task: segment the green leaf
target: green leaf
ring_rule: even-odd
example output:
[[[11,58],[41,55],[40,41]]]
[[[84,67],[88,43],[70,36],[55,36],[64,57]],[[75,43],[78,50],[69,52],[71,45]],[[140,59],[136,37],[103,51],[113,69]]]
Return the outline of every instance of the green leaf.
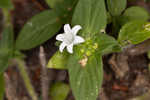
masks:
[[[72,2],[69,0],[67,0],[67,2],[65,4],[61,5],[50,11],[45,11],[37,15],[32,18],[31,19],[24,27],[21,31],[17,39],[16,44],[16,48],[20,50],[20,49],[27,50],[25,49],[30,49],[35,47],[46,41],[57,33],[61,27],[63,23],[68,23],[68,21],[70,21],[74,7],[76,4],[77,0],[75,0]]]
[[[56,7],[57,5],[58,4],[63,2],[67,0],[46,0],[47,4],[52,8]]]
[[[96,52],[97,52],[103,55],[106,54],[114,52],[120,52],[121,50],[121,48],[117,40],[116,40],[112,37],[106,34],[99,34],[101,35],[97,36],[95,42],[99,43],[98,44],[98,48]]]
[[[57,13],[52,10],[50,11],[45,11],[33,17],[30,21],[26,23],[24,27],[19,34],[19,35],[16,41],[16,48],[19,49],[29,49],[34,47],[44,42],[56,34],[61,27],[62,24],[57,14]]]
[[[0,40],[0,48],[9,48],[7,49],[13,48],[14,44],[13,30],[11,26],[9,26],[5,28],[2,34],[2,40]]]
[[[147,10],[141,7],[135,6],[134,6],[132,7],[131,7],[127,9],[126,9],[124,13],[120,19],[121,20],[123,21],[121,23],[125,24],[126,23],[129,21],[136,21],[134,20],[141,21],[148,21],[148,20],[150,17],[148,11],[145,11]]]
[[[69,74],[70,78],[70,82],[73,93],[76,99],[77,100],[96,100],[97,96],[98,96],[99,90],[102,84],[103,76],[102,59],[102,57],[96,54],[92,54],[94,55],[87,57],[89,58],[82,58],[78,55],[80,54],[76,52],[74,54],[70,56],[68,63]],[[86,63],[86,65],[84,66],[79,62],[84,61],[81,63]]]
[[[5,8],[9,9],[13,8],[13,6],[11,0],[0,0],[0,8]]]
[[[4,100],[4,97],[3,99],[5,90],[4,78],[3,74],[0,74],[0,100]]]
[[[81,25],[82,27],[82,35],[89,36],[91,34],[93,35],[100,32],[100,30],[104,29],[106,25],[107,22],[105,6],[104,0],[79,0],[78,4],[77,5],[73,16],[72,23],[74,25]]]
[[[68,96],[69,90],[70,90],[69,85],[66,84],[61,82],[55,82],[57,83],[53,84],[51,89],[50,90],[50,95],[52,99],[53,100],[66,100],[67,94]]]
[[[11,54],[9,50],[7,48],[4,52],[4,48],[3,51],[0,47],[0,74],[5,71],[8,67],[8,63],[9,59],[11,56]]]
[[[58,51],[57,51],[49,61],[47,66],[48,68],[61,69],[67,69],[68,58],[69,56],[67,52],[60,53],[62,52]]]
[[[137,21],[132,21],[134,22],[130,22],[126,24],[121,28],[118,39],[119,43],[124,46],[125,45],[130,44],[128,43],[134,44],[138,44],[149,38],[150,38],[150,24],[149,22]]]
[[[126,7],[127,3],[127,0],[107,0],[107,3],[108,9],[112,16],[119,16]]]
[[[13,31],[12,27],[10,26],[9,26],[5,28],[2,34],[2,40],[0,40],[0,74],[6,70],[8,66],[9,59],[12,58],[14,46]]]

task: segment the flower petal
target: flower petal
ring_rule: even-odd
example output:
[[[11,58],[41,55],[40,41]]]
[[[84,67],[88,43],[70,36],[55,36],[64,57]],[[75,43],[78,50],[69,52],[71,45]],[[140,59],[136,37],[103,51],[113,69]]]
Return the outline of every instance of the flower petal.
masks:
[[[69,24],[65,24],[64,27],[64,32],[66,33],[70,33],[71,32],[71,28]]]
[[[67,51],[72,54],[73,52],[73,44],[71,44],[67,46]]]
[[[60,44],[59,49],[60,52],[63,52],[63,49],[67,46],[64,42]]]
[[[56,36],[56,40],[61,41],[63,41],[64,37],[64,34],[59,34]]]
[[[76,35],[80,29],[81,29],[83,28],[79,25],[77,25],[73,27],[72,30],[73,34]]]
[[[82,37],[78,36],[76,36],[74,42],[74,44],[79,44],[84,42],[85,41]]]

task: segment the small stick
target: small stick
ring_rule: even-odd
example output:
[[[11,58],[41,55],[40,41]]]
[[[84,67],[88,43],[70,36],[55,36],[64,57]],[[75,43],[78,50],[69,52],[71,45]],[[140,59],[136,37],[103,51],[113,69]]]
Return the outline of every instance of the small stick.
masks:
[[[16,87],[10,79],[7,73],[5,71],[4,75],[5,79],[5,89],[6,93],[5,91],[6,95],[6,98],[9,100],[19,100],[19,99],[16,92]]]
[[[150,39],[147,40],[137,45],[127,48],[124,52],[128,55],[129,55],[133,56],[142,54],[148,52],[150,49]]]
[[[41,76],[41,80],[42,92],[42,96],[43,100],[49,100],[48,94],[49,92],[48,93],[49,89],[49,81],[48,72],[46,66],[46,58],[44,53],[44,49],[41,45],[40,49],[39,58],[40,58],[40,62],[42,67],[42,69],[41,73],[42,71]]]

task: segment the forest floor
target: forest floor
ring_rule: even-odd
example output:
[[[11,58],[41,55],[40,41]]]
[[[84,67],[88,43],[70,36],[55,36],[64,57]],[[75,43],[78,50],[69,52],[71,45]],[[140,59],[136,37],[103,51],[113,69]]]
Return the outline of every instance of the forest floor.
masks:
[[[150,93],[150,61],[147,56],[147,53],[143,52],[139,54],[131,55],[125,54],[127,53],[121,52],[123,53],[117,53],[106,55],[103,57],[104,69],[104,79],[103,84],[98,100],[150,100],[150,94],[148,97],[144,97],[144,99],[139,99],[143,95],[147,95],[147,93]],[[16,37],[23,26],[31,17],[45,10],[50,9],[44,0],[12,0],[14,5],[14,10],[11,12],[13,25],[14,25],[15,37]],[[14,67],[8,67],[10,68],[6,71],[7,75],[5,75],[6,81],[6,100],[31,100],[28,95],[24,86],[22,78],[21,78],[18,70],[17,67],[13,66]],[[29,72],[32,83],[37,93],[40,95],[41,91],[41,65],[39,59],[39,47],[37,47],[27,51],[22,51],[26,56],[25,60],[26,62],[28,72]],[[69,79],[68,72],[65,70],[60,70],[48,69],[49,85],[50,87],[53,82],[60,81],[62,81],[68,84],[69,84]],[[53,38],[42,44],[44,48],[47,60],[56,52],[57,48],[55,45],[55,35]],[[135,5],[141,6],[145,8],[150,12],[150,3],[145,3],[141,0],[136,0],[136,1],[128,3],[128,6]],[[74,100],[74,97],[72,95],[71,90],[66,100]],[[1,32],[1,28],[0,26],[0,30]]]

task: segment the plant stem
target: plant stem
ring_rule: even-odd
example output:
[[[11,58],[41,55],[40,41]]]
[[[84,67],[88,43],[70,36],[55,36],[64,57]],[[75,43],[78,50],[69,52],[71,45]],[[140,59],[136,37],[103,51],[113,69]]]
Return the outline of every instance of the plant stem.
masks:
[[[3,11],[4,19],[4,26],[8,26],[11,25],[11,17],[10,10],[6,9],[3,8],[2,11]]]
[[[24,81],[26,87],[30,96],[31,96],[32,100],[38,100],[37,95],[35,92],[30,80],[27,72],[26,71],[25,66],[26,68],[24,61],[19,59],[15,59],[16,63],[17,62],[20,73]]]

